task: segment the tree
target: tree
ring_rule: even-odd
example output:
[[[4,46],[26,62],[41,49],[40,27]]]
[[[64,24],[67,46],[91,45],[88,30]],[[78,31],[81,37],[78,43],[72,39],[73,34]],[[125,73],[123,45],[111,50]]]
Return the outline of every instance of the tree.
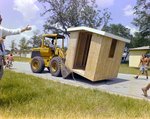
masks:
[[[134,8],[135,12],[134,13],[136,16],[136,18],[134,18],[132,24],[138,27],[139,27],[140,34],[142,37],[147,39],[147,41],[150,36],[150,2],[149,2],[146,0],[137,0],[136,6]]]
[[[129,47],[127,48],[132,47],[133,36],[132,35],[130,32],[130,29],[129,29],[125,27],[121,24],[110,24],[110,26],[105,26],[102,30],[106,31],[113,34],[126,38],[131,40],[131,43],[130,44],[126,43],[126,47]]]
[[[15,40],[12,40],[11,43],[11,47],[10,45],[11,51],[12,54],[17,48],[16,45]]]
[[[45,45],[49,46],[50,44],[50,39],[45,39],[44,42]]]
[[[96,0],[91,0],[91,2],[90,3],[85,0],[46,0],[39,0],[37,1],[45,3],[44,7],[46,12],[42,13],[42,16],[46,14],[48,14],[48,17],[43,27],[45,31],[49,31],[50,30],[54,33],[61,33],[69,36],[69,32],[67,32],[67,28],[71,27],[84,26],[96,28],[102,27],[107,25],[108,21],[112,18],[110,18],[111,13],[107,11],[107,9],[106,8],[103,12],[99,10],[96,10],[97,6],[95,3]],[[49,8],[45,7],[47,6],[51,6]]]
[[[32,45],[32,48],[36,48],[41,46],[40,45],[42,41],[42,35],[41,35],[39,30],[35,30],[37,31],[33,31],[33,35],[34,34],[32,38],[27,42]]]
[[[132,47],[139,47],[146,46],[150,44],[150,40],[148,40],[148,39],[143,37],[140,32],[136,32],[134,35],[133,42],[132,43]]]
[[[29,48],[28,44],[30,43],[26,41],[25,37],[23,37],[20,41],[18,47],[20,47],[20,57],[21,55],[21,54],[23,51],[28,49]]]

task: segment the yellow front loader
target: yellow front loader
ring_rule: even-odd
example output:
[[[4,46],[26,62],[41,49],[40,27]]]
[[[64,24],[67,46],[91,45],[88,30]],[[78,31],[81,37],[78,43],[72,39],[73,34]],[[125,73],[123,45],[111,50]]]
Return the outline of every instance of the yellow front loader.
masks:
[[[50,72],[53,76],[60,76],[61,74],[61,65],[62,59],[65,59],[64,44],[64,38],[66,38],[62,35],[54,34],[44,34],[43,37],[41,47],[37,48],[33,48],[32,51],[31,59],[29,60],[29,64],[30,62],[32,72],[37,73],[42,73],[45,67],[47,67]],[[44,42],[45,38],[49,38],[51,40],[53,39],[54,41],[55,49],[54,51],[48,46],[44,44]],[[57,41],[61,39],[62,41],[62,48],[58,47],[57,45]]]

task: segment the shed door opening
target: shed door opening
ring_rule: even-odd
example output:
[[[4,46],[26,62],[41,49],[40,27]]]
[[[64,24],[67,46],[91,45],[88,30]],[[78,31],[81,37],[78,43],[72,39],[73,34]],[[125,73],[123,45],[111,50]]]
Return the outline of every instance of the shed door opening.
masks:
[[[79,36],[78,42],[77,45],[76,53],[75,57],[76,55],[74,63],[74,69],[80,69],[85,70],[86,65],[89,51],[91,41],[92,35],[93,34],[89,33],[81,32]]]

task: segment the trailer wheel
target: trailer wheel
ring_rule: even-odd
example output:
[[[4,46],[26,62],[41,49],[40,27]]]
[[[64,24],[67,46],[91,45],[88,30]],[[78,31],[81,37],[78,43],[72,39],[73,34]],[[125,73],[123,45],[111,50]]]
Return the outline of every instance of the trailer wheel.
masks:
[[[33,73],[42,73],[45,67],[45,65],[44,61],[42,57],[34,57],[31,62],[31,68]]]
[[[50,71],[53,76],[58,76],[56,77],[61,76],[61,58],[59,57],[56,57],[52,58],[52,59],[50,63]]]

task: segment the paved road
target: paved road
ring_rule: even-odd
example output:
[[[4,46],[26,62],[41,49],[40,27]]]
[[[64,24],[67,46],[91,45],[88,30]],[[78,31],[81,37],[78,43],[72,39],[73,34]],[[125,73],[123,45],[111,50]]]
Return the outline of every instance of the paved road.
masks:
[[[51,80],[55,81],[59,81],[59,82],[71,85],[80,86],[82,86],[86,88],[90,88],[97,89],[105,91],[112,93],[118,94],[131,97],[137,98],[150,100],[150,90],[148,93],[149,96],[148,97],[144,97],[142,91],[141,92],[141,87],[145,86],[150,82],[150,78],[149,80],[145,80],[145,76],[140,76],[140,78],[138,79],[134,79],[133,76],[135,75],[131,75],[123,74],[119,73],[117,78],[112,79],[108,79],[104,81],[92,82],[84,78],[79,76],[75,76],[75,80],[73,79],[64,79],[61,77],[54,77],[49,73],[47,69],[42,73],[38,74],[36,73],[32,73],[30,66],[28,62],[13,62],[13,67],[14,68],[10,69],[19,72],[24,72],[22,73],[30,74],[35,76],[40,77]]]

